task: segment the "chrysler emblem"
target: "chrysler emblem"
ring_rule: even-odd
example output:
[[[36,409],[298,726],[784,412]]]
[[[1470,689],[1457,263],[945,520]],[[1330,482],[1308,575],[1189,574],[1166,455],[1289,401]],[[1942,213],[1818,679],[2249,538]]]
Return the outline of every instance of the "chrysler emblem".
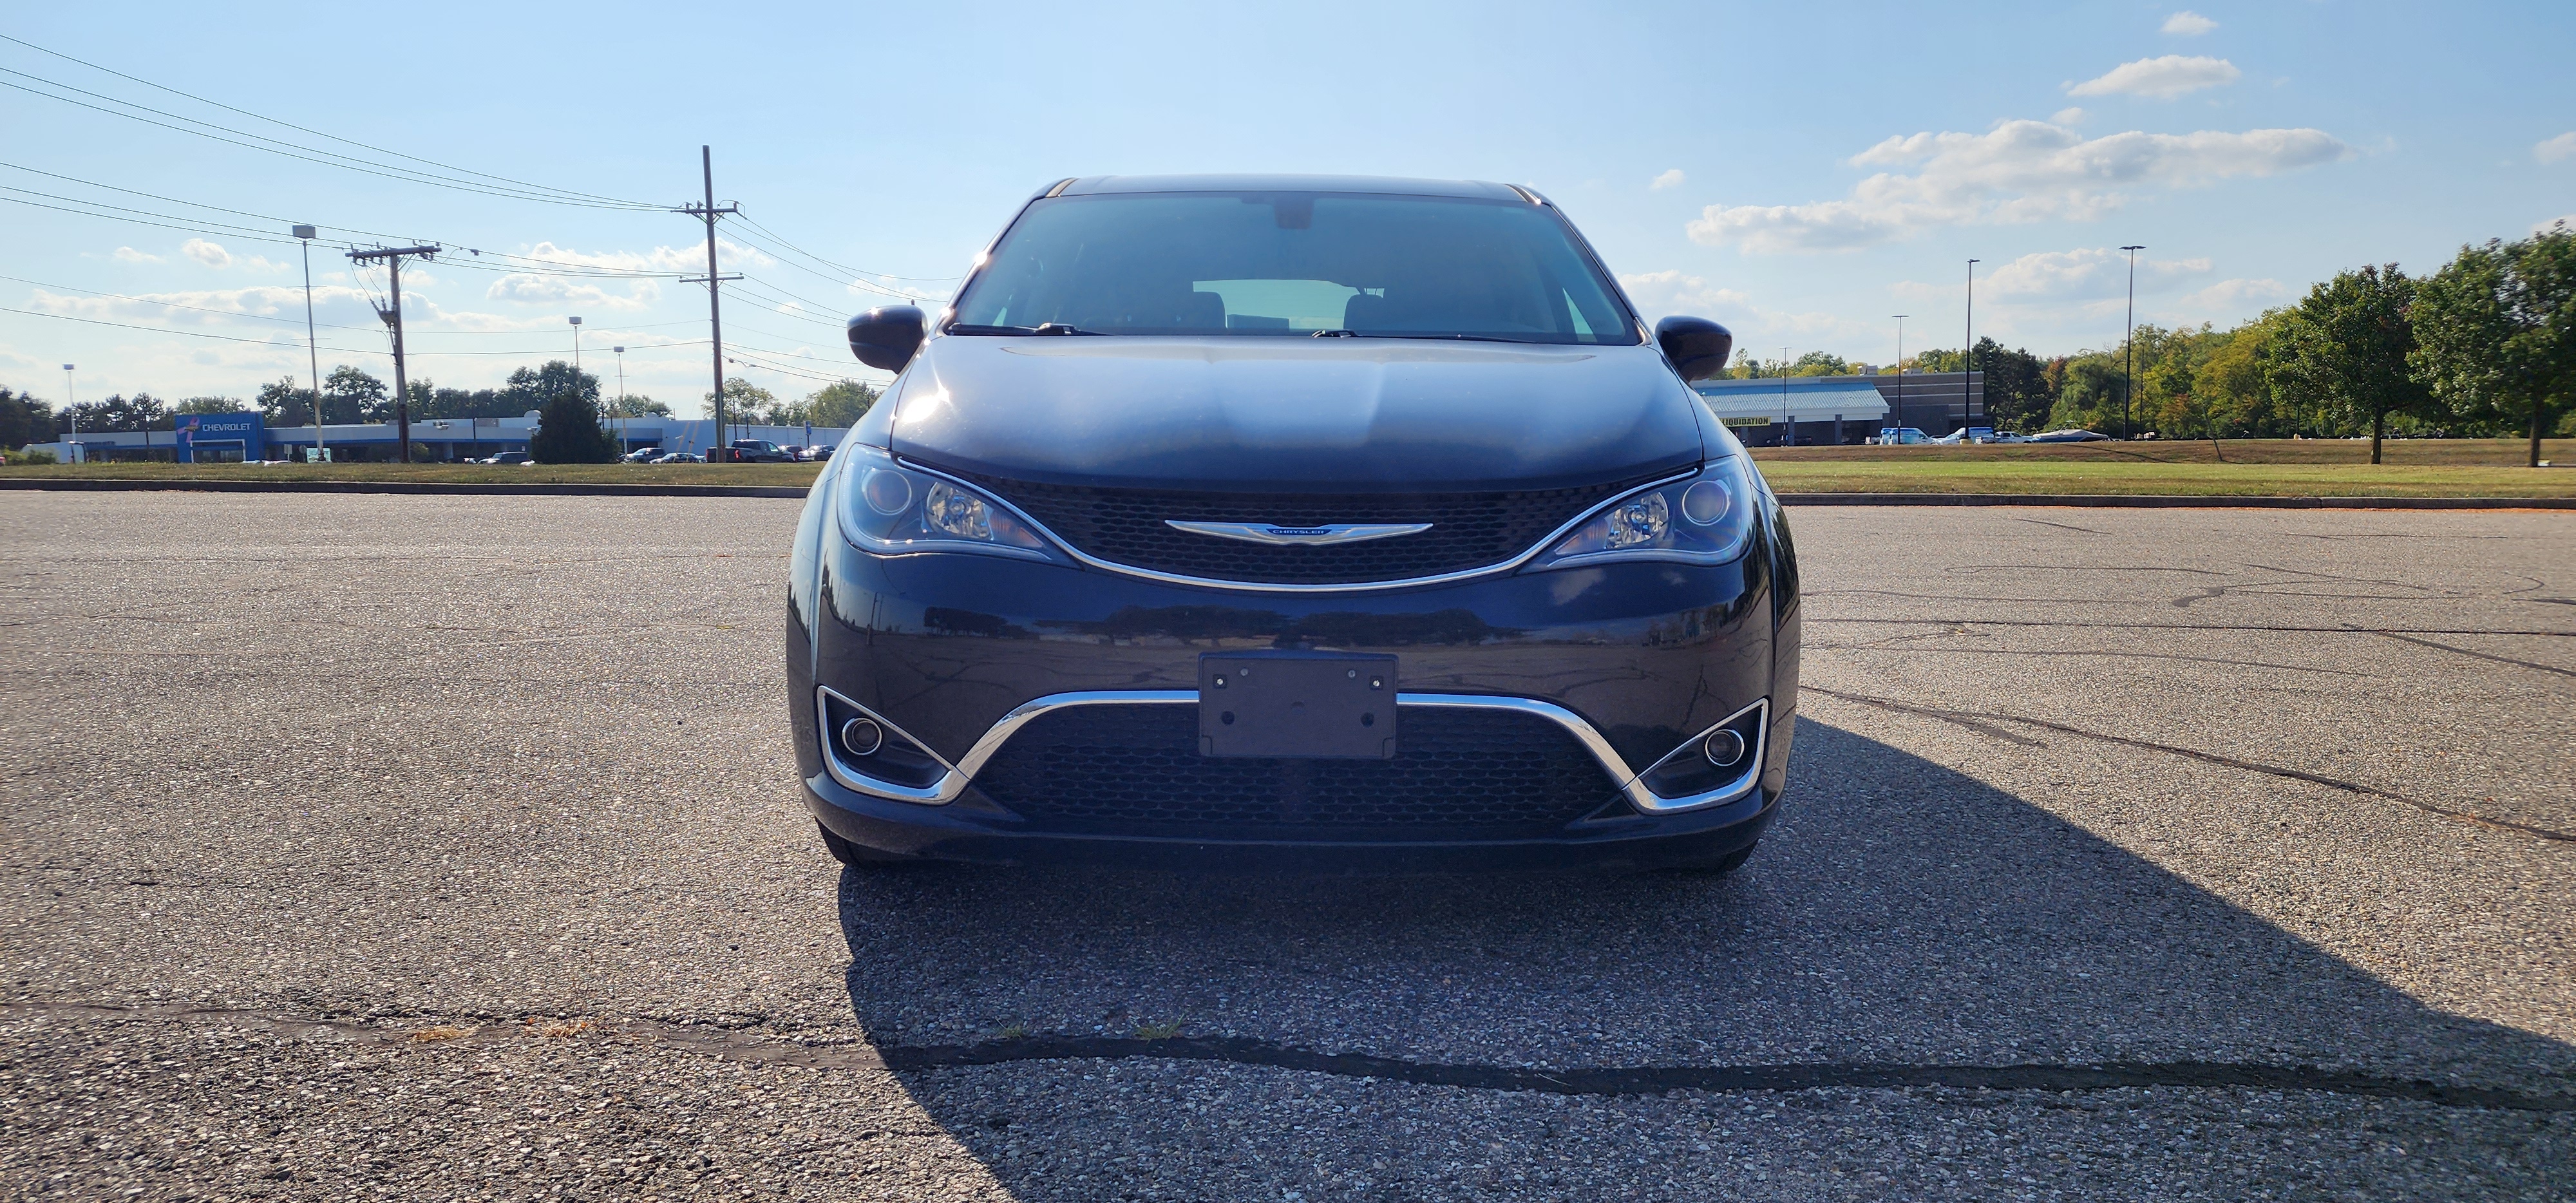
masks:
[[[1431,523],[1389,524],[1329,524],[1310,526],[1291,526],[1263,523],[1234,523],[1167,520],[1167,526],[1187,532],[1278,546],[1322,546],[1365,541],[1412,534],[1432,529]]]

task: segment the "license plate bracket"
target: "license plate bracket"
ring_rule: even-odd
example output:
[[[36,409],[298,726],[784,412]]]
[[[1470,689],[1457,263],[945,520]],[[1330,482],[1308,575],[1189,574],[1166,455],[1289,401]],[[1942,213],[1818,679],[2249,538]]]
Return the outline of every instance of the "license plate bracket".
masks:
[[[1396,656],[1375,654],[1290,652],[1203,653],[1199,663],[1199,751],[1202,756],[1331,759],[1392,759],[1397,748]]]

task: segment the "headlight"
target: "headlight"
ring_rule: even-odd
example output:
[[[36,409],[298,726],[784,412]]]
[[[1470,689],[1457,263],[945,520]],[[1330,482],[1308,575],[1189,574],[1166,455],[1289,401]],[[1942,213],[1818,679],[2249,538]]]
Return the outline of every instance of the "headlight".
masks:
[[[1623,497],[1594,512],[1532,564],[1534,570],[1616,560],[1659,560],[1709,564],[1729,562],[1746,551],[1759,501],[1759,489],[1743,456],[1731,455],[1709,463],[1694,477]]]
[[[898,465],[885,449],[851,446],[835,459],[835,470],[841,473],[839,512],[844,533],[858,547],[882,554],[968,550],[1058,559],[1048,541],[1006,506],[975,491],[942,478]]]

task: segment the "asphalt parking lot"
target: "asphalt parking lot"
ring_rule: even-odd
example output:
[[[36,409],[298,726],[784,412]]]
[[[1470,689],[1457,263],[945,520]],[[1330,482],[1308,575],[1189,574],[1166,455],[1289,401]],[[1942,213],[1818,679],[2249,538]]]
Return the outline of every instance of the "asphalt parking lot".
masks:
[[[1241,879],[933,867],[846,874],[824,854],[795,794],[778,664],[789,501],[10,493],[0,509],[0,623],[12,654],[1,702],[0,1187],[9,1198],[750,1197],[892,1199],[2569,1198],[2576,1173],[2576,515],[2542,513],[2014,509],[1799,509],[1809,643],[1788,812],[1738,877]]]

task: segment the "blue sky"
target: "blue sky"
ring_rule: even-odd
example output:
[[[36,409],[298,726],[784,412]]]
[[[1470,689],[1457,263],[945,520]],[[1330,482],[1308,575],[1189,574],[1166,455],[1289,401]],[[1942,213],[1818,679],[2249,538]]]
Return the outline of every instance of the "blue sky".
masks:
[[[1900,312],[1908,350],[1959,343],[1967,258],[1978,257],[1977,331],[2048,354],[2118,341],[2127,243],[2140,243],[2139,320],[2232,323],[2365,261],[2429,271],[2465,242],[2520,235],[2576,210],[2576,5],[2193,4],[2090,5],[1038,5],[1034,6],[292,5],[69,5],[15,10],[0,34],[251,113],[488,176],[657,205],[697,199],[699,145],[714,145],[718,192],[761,224],[725,229],[727,334],[747,360],[728,371],[797,395],[858,369],[838,339],[840,320],[894,292],[936,297],[1031,190],[1070,174],[1259,170],[1482,178],[1536,186],[1573,216],[1646,311],[1715,316],[1760,354],[1818,349],[1879,363],[1894,357]],[[371,304],[382,272],[352,278],[344,244],[421,238],[459,249],[404,273],[414,378],[477,387],[573,347],[567,315],[584,316],[584,366],[613,372],[612,342],[624,344],[628,388],[694,411],[709,379],[704,290],[671,277],[704,265],[699,230],[679,214],[478,194],[314,164],[0,88],[0,196],[13,202],[1,255],[0,382],[59,402],[72,361],[80,400],[117,392],[242,395],[305,366],[301,270],[284,222],[313,221],[324,369],[345,361],[391,376]],[[0,81],[104,104],[63,85],[229,128],[382,162],[422,166],[210,106],[3,41]]]

